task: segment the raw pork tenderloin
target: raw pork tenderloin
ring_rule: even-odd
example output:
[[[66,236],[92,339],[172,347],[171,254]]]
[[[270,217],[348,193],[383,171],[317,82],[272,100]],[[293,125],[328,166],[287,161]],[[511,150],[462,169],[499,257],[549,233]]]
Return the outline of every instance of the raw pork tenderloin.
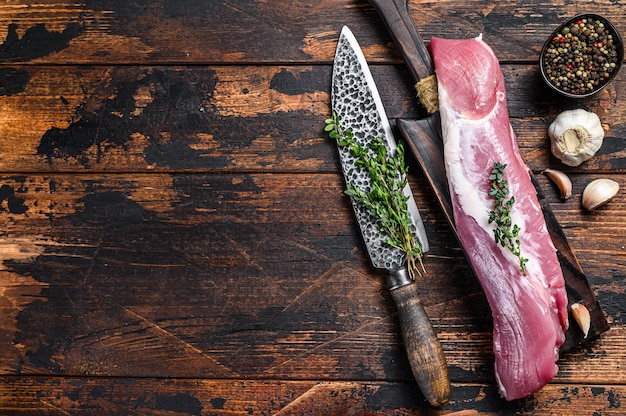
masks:
[[[536,192],[529,175],[529,169],[521,157],[507,111],[504,79],[497,59],[490,47],[479,37],[473,39],[453,40],[433,38],[429,46],[433,59],[438,82],[438,92],[444,142],[444,156],[456,227],[463,246],[489,302],[493,318],[493,349],[495,357],[495,373],[501,395],[508,400],[525,397],[539,390],[555,376],[558,370],[559,347],[563,344],[568,323],[567,298],[563,276],[554,246],[549,235]],[[511,212],[512,222],[521,228],[521,255],[528,259],[525,276],[521,271],[519,259],[494,241],[494,223],[489,224],[489,213],[494,207],[494,199],[487,194],[491,185],[489,177],[495,162],[506,164],[504,175],[515,201]]]

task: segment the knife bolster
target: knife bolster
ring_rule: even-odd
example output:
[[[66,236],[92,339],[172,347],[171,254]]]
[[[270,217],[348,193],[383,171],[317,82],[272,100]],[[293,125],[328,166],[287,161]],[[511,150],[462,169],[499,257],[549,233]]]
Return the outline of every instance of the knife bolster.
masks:
[[[413,283],[413,280],[409,277],[408,271],[406,267],[402,267],[396,270],[390,271],[387,277],[387,283],[389,290],[394,290],[407,285]]]

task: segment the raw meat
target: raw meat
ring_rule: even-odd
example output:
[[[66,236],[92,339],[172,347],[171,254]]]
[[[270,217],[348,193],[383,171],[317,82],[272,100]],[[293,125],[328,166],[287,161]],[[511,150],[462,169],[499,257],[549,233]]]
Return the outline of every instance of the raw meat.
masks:
[[[472,39],[454,40],[432,38],[430,45],[438,81],[438,92],[444,142],[444,156],[456,227],[462,244],[485,293],[492,311],[494,329],[493,346],[495,357],[495,372],[501,395],[509,400],[525,397],[537,391],[553,378],[558,370],[556,363],[568,324],[566,290],[563,276],[527,166],[521,157],[508,115],[504,81],[498,61],[492,50],[480,37]],[[494,224],[488,222],[490,212],[494,207],[494,200],[487,195],[491,184],[489,177],[495,162],[506,164],[504,174],[515,201],[511,212],[512,222],[521,228],[521,255],[528,259],[525,276],[521,271],[519,259],[494,241]]]

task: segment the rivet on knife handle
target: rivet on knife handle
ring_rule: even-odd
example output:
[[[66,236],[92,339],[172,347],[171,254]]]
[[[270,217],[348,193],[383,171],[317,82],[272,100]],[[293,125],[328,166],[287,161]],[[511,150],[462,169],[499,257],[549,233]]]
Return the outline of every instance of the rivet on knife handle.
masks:
[[[423,394],[432,406],[437,406],[447,403],[450,398],[450,382],[447,367],[447,363],[440,343],[417,293],[417,285],[407,277],[405,268],[390,273],[388,280],[391,294],[397,306],[402,334],[406,352],[414,375]]]

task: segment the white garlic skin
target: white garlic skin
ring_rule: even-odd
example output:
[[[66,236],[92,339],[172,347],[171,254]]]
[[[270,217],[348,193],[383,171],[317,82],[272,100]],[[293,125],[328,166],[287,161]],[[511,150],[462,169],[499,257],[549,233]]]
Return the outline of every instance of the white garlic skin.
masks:
[[[594,180],[587,185],[584,190],[582,196],[582,206],[589,211],[592,211],[609,202],[619,191],[619,183],[610,179],[603,178]]]
[[[551,140],[551,152],[564,163],[569,166],[578,166],[583,162],[590,159],[601,147],[605,133],[597,114],[581,109],[565,110],[558,115],[549,127],[548,134]]]

